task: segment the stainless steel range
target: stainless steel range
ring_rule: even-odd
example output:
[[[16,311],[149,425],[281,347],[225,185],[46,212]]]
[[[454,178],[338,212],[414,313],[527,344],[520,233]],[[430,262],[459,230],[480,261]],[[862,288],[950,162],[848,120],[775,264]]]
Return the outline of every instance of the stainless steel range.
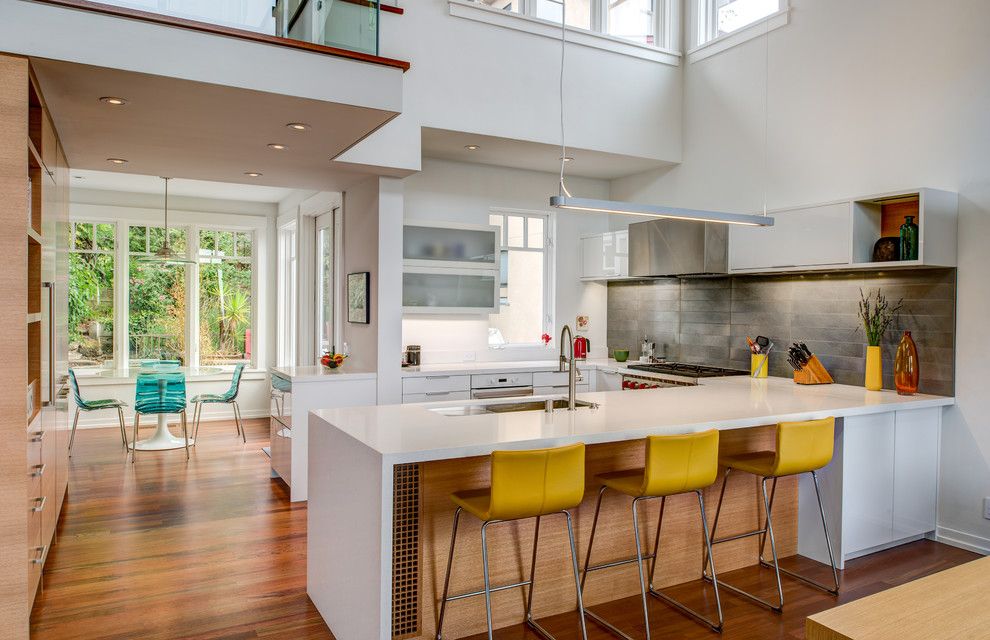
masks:
[[[699,378],[745,375],[749,375],[748,371],[702,365],[671,362],[662,362],[646,364],[628,364],[627,369],[643,372],[643,375],[627,374],[623,375],[622,389],[627,390],[654,389],[675,386],[697,386]]]

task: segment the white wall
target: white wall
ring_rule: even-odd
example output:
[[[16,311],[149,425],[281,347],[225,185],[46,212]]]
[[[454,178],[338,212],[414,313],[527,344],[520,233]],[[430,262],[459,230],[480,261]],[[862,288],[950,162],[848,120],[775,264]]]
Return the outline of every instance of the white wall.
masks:
[[[990,398],[985,389],[990,373],[986,343],[986,318],[990,316],[990,291],[985,280],[990,268],[990,252],[985,251],[990,230],[990,42],[985,30],[990,18],[990,3],[980,0],[935,3],[925,0],[792,0],[791,24],[769,33],[769,173],[763,174],[765,41],[762,37],[688,66],[685,72],[684,154],[682,166],[613,182],[613,197],[691,207],[749,211],[761,209],[765,182],[770,208],[921,186],[943,188],[960,193],[956,393],[959,407],[949,411],[943,429],[939,520],[943,536],[990,550],[990,522],[982,518],[982,498],[990,493]]]
[[[559,108],[560,43],[557,39],[450,16],[447,0],[419,0],[403,3],[404,15],[383,19],[382,43],[383,55],[411,61],[412,67],[404,76],[402,115],[340,157],[340,161],[418,169],[420,165],[420,126],[433,127],[552,144],[560,143]],[[568,146],[677,162],[681,148],[681,67],[570,43],[566,52],[565,99]]]
[[[565,323],[573,327],[577,314],[590,315],[590,337],[595,355],[605,355],[606,319],[606,287],[601,283],[580,283],[580,236],[606,231],[608,227],[607,215],[555,212],[548,207],[549,195],[556,194],[558,175],[480,165],[424,159],[422,172],[405,179],[405,219],[429,222],[450,222],[488,225],[491,208],[507,208],[551,213],[556,220],[556,251],[554,283],[556,297],[555,326],[557,330]],[[540,348],[489,349],[487,344],[488,316],[415,315],[406,316],[402,322],[402,344],[422,344],[424,363],[459,362],[466,360],[508,360],[553,358],[556,354]],[[600,180],[568,178],[568,187],[575,193],[594,198],[608,198],[608,183]]]

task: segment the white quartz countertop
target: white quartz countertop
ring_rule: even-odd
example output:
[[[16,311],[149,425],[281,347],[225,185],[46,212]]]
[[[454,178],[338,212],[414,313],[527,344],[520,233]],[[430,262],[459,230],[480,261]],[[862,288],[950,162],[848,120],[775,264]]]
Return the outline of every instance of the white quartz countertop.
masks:
[[[346,362],[344,366],[334,369],[329,369],[321,365],[292,367],[275,367],[271,369],[272,374],[288,379],[294,383],[317,382],[340,380],[376,380],[378,375],[374,372],[361,371],[349,369]]]
[[[597,408],[580,408],[575,411],[557,410],[550,414],[538,411],[460,416],[442,415],[429,408],[487,403],[483,401],[469,401],[325,409],[311,413],[310,428],[336,428],[383,456],[388,465],[486,455],[497,449],[520,449],[558,446],[578,442],[589,444],[635,439],[650,434],[678,434],[716,428],[725,430],[832,416],[841,417],[952,405],[954,398],[928,395],[901,396],[892,391],[870,392],[861,387],[835,385],[802,386],[782,377],[759,380],[741,377],[702,379],[698,386],[651,390],[580,393],[578,399],[599,403]]]

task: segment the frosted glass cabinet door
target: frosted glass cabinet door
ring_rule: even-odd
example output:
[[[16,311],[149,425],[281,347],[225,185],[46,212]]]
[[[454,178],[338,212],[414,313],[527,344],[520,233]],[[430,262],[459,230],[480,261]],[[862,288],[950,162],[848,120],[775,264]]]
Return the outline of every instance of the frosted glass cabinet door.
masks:
[[[500,244],[497,227],[483,228],[452,228],[428,226],[405,225],[403,231],[403,259],[405,264],[413,266],[439,266],[493,269],[497,267]]]
[[[406,313],[497,313],[497,285],[496,272],[463,270],[457,271],[446,269],[429,271],[424,269],[419,271],[406,271],[403,275],[403,308]]]

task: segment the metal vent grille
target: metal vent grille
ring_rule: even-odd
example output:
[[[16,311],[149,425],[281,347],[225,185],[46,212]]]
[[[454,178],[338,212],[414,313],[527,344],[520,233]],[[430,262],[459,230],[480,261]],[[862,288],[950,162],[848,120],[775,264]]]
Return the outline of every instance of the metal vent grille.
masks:
[[[420,468],[417,463],[394,466],[393,490],[392,583],[392,639],[418,637],[421,632],[419,599],[420,589],[420,553],[419,549],[420,503]]]

